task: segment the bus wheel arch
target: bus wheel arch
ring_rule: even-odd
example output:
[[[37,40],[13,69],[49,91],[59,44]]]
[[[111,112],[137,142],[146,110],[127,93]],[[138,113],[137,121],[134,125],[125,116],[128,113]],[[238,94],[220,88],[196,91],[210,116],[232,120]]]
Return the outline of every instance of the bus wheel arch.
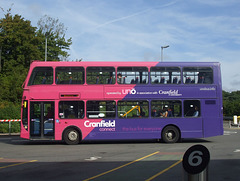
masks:
[[[82,133],[80,129],[78,127],[74,126],[70,126],[66,128],[65,128],[64,132],[63,130],[62,138],[65,142],[66,144],[71,145],[75,145],[79,143],[82,139]]]
[[[174,143],[178,142],[181,138],[181,132],[179,128],[175,125],[167,125],[162,129],[161,136],[161,140],[162,138],[163,142],[168,143]]]

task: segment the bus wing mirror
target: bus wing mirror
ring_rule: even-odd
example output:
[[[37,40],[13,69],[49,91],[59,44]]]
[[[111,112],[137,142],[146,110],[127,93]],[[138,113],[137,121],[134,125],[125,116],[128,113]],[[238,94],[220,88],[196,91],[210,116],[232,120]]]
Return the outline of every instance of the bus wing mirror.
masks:
[[[27,108],[27,101],[24,101],[22,106],[24,107],[22,108]]]

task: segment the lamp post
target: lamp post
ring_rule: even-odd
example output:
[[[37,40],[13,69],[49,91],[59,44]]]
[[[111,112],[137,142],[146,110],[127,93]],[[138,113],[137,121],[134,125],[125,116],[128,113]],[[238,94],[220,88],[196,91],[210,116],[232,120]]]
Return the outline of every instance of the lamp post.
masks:
[[[45,37],[45,63],[47,60],[47,37]]]
[[[168,48],[170,46],[168,45],[164,46],[161,46],[161,62],[163,62],[163,50],[164,48]]]
[[[47,60],[47,39],[50,33],[48,32],[46,32],[45,35],[45,63]]]

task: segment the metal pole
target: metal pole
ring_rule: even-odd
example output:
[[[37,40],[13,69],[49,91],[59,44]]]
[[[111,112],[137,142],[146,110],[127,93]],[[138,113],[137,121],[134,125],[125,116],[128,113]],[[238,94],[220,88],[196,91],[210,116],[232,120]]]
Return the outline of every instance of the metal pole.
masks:
[[[184,172],[183,176],[183,178],[184,176],[183,181],[208,181],[208,167],[201,172],[197,174],[191,174],[187,173],[184,169],[183,173]]]
[[[195,145],[191,147],[185,152],[182,163],[183,167],[183,181],[208,181],[208,166],[210,159],[210,155],[209,151],[205,146],[201,145]]]
[[[168,48],[170,46],[168,45],[164,46],[161,46],[161,62],[163,62],[163,50],[164,48]]]
[[[11,121],[9,121],[9,135],[11,135]]]
[[[2,65],[1,61],[2,63],[2,55],[1,57],[2,53],[2,47],[1,45],[0,52],[0,73],[2,69],[1,63]]]
[[[163,62],[163,47],[161,47],[161,62]]]
[[[47,60],[47,37],[46,35],[45,44],[45,63]]]

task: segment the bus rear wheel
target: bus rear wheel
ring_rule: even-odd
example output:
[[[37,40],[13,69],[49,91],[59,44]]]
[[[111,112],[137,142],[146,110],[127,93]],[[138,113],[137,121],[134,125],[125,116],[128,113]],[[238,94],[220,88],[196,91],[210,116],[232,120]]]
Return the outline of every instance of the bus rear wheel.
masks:
[[[176,143],[180,138],[180,134],[178,129],[174,126],[168,126],[164,128],[162,132],[162,140],[166,143]]]
[[[79,143],[80,139],[80,135],[78,131],[76,129],[72,128],[68,128],[64,133],[63,138],[66,144],[71,145],[75,145]]]

